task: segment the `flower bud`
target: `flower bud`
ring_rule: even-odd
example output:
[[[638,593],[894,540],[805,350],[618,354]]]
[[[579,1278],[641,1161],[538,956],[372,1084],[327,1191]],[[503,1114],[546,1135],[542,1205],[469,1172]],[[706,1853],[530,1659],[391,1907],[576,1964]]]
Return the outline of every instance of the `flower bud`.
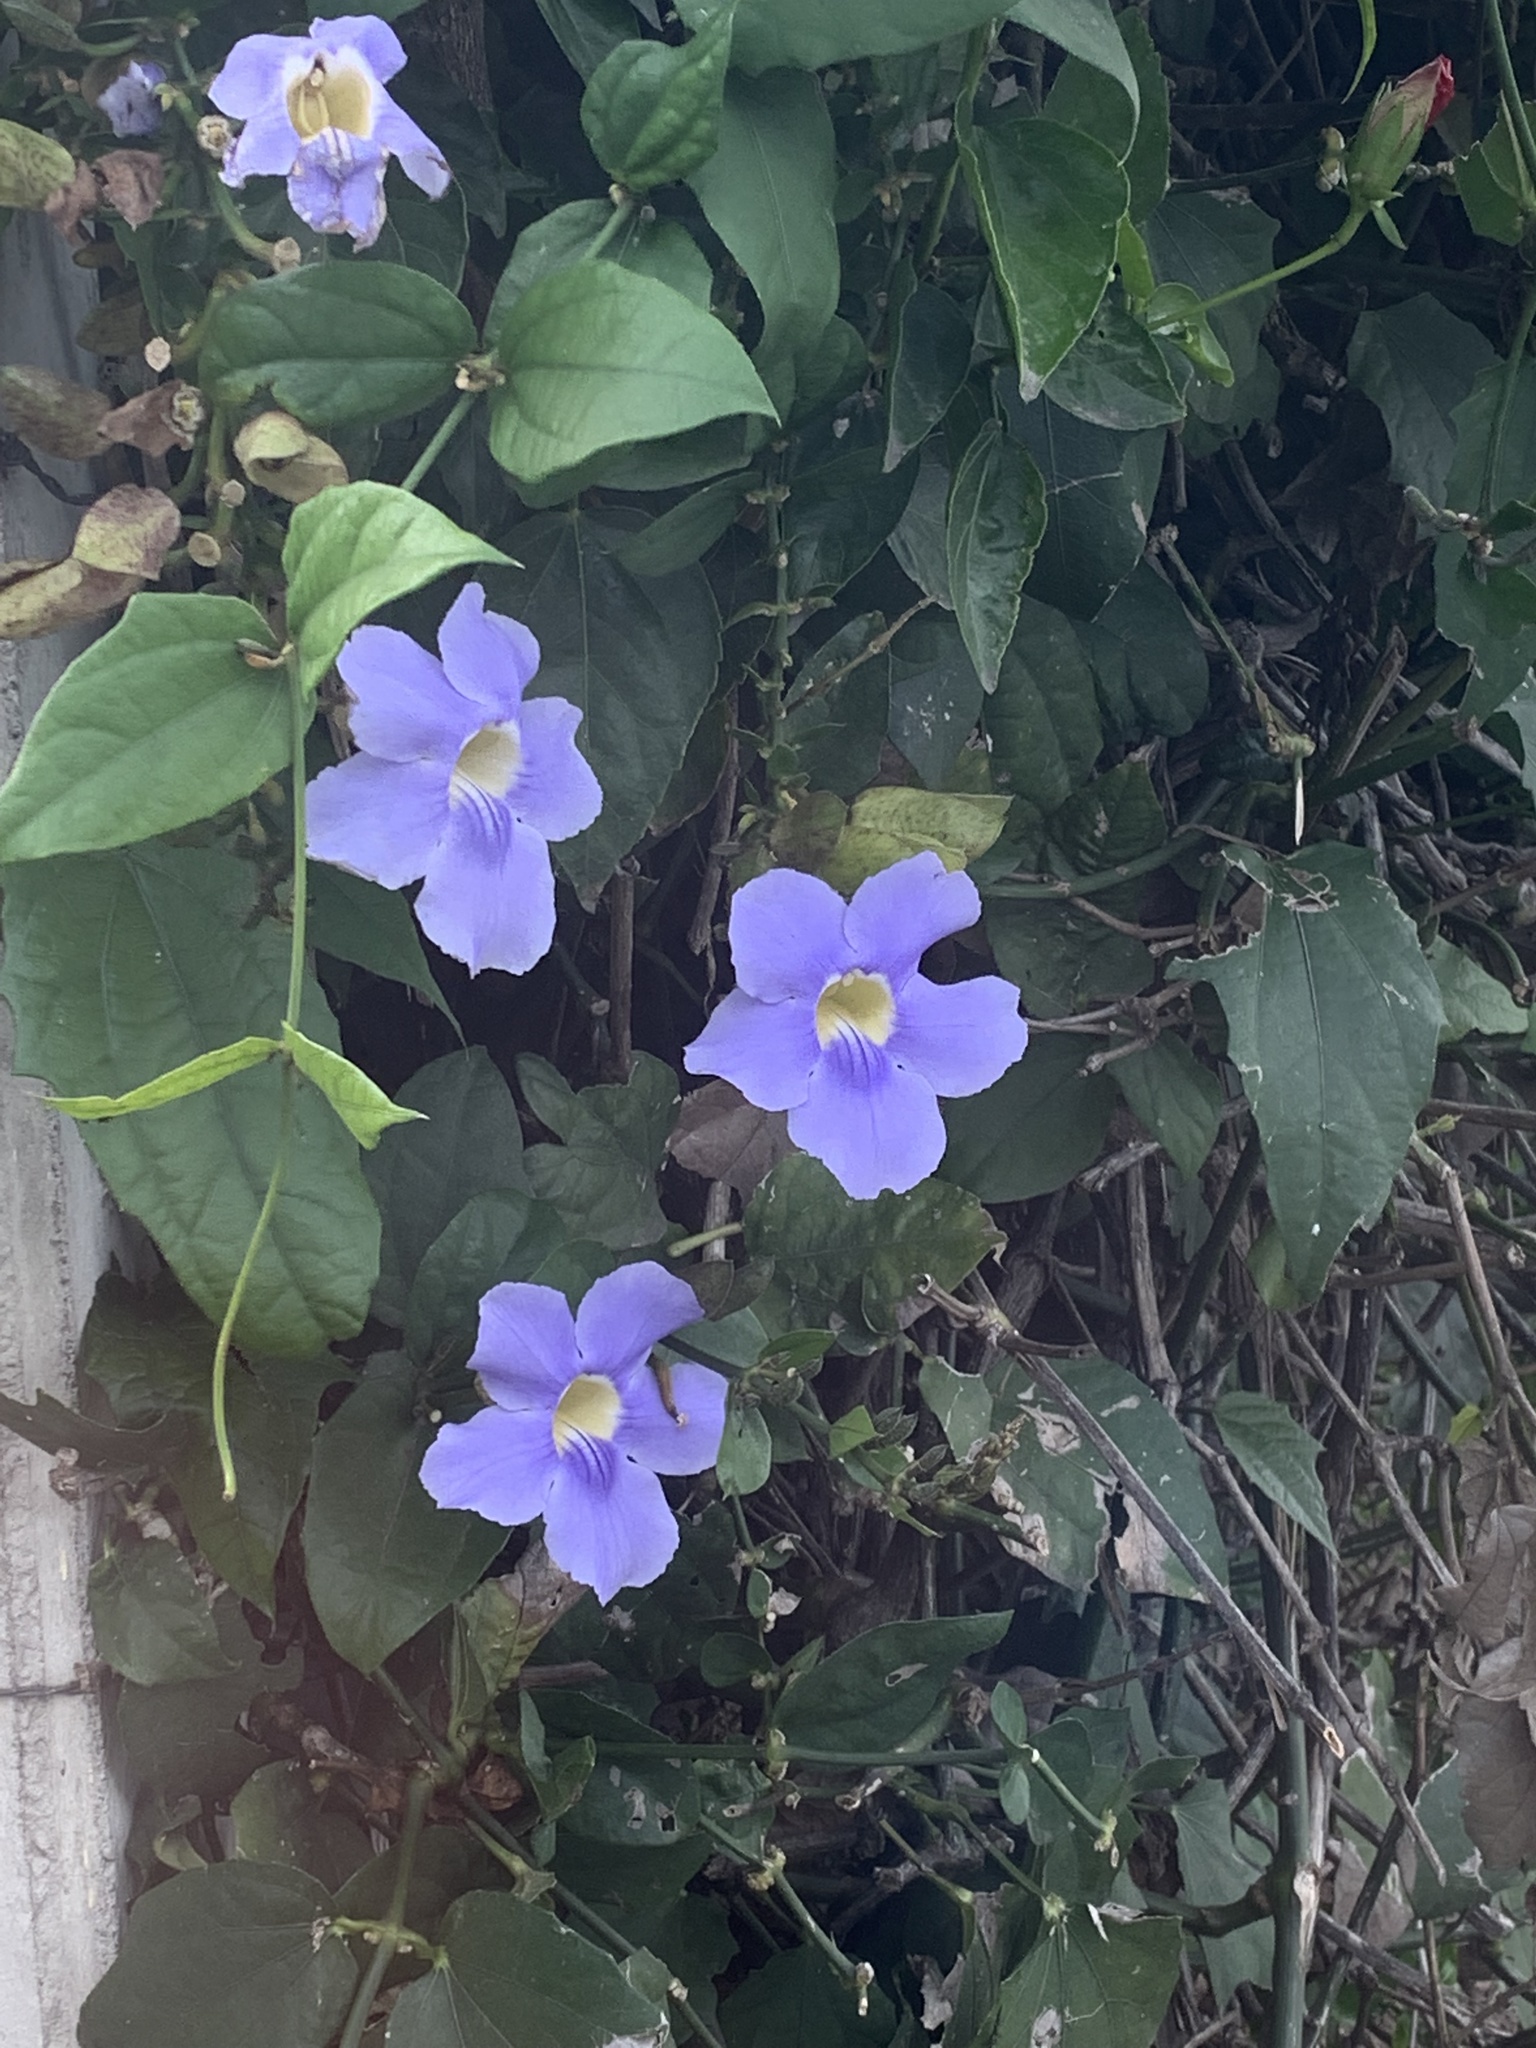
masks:
[[[208,156],[222,162],[234,142],[234,132],[229,122],[223,116],[204,116],[197,121],[195,133],[197,144]]]
[[[1348,157],[1348,185],[1353,204],[1375,206],[1393,196],[1404,170],[1415,155],[1424,136],[1454,95],[1455,87],[1450,61],[1442,55],[1378,94],[1355,137]]]

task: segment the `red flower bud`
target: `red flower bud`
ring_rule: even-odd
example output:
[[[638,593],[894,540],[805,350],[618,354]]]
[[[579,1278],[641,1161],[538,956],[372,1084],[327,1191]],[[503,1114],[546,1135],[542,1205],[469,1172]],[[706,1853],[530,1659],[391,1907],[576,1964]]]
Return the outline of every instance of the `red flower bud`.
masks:
[[[1391,197],[1405,168],[1416,153],[1426,131],[1437,120],[1454,95],[1455,84],[1450,60],[1441,55],[1378,94],[1354,139],[1348,159],[1348,182],[1352,199],[1374,205]]]

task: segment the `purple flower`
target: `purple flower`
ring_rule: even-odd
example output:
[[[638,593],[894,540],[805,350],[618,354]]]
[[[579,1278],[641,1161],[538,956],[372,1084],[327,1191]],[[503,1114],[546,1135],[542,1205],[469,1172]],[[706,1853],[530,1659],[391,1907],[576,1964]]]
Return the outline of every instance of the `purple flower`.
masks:
[[[1028,1038],[1015,987],[995,975],[942,986],[916,972],[923,951],[937,940],[973,924],[981,913],[978,892],[965,873],[947,873],[937,854],[923,851],[865,880],[847,905],[825,882],[798,872],[777,869],[745,884],[731,904],[730,937],[737,984],[683,1055],[689,1072],[723,1076],[761,1109],[786,1110],[792,1140],[827,1166],[850,1195],[862,1199],[911,1188],[938,1166],[947,1140],[936,1098],[972,1095],[991,1085],[1022,1055]]]
[[[238,42],[207,90],[215,107],[246,124],[224,159],[223,181],[238,189],[251,174],[285,175],[293,210],[311,227],[323,233],[349,232],[360,249],[374,243],[386,217],[382,182],[387,158],[397,155],[407,176],[433,199],[441,196],[451,180],[448,164],[431,140],[394,102],[383,86],[407,61],[395,31],[374,15],[312,20],[307,37],[253,35]]]
[[[359,752],[319,774],[309,788],[308,843],[310,853],[391,888],[425,877],[414,907],[421,926],[439,947],[477,972],[488,966],[522,973],[547,952],[555,930],[554,883],[548,845],[588,827],[601,811],[602,789],[574,743],[582,712],[563,698],[522,699],[539,661],[538,642],[523,624],[486,609],[483,587],[470,582],[451,606],[438,632],[439,660],[396,629],[365,625],[348,637],[336,664],[352,698],[348,721]]]
[[[157,131],[163,118],[163,109],[154,89],[166,79],[166,69],[158,63],[132,60],[97,97],[96,105],[107,117],[115,135],[120,138],[149,136]]]
[[[607,1603],[622,1586],[647,1585],[663,1571],[679,1545],[677,1521],[656,1475],[706,1471],[719,1455],[727,1386],[722,1376],[692,1363],[671,1366],[671,1413],[648,1361],[655,1342],[699,1318],[699,1303],[687,1283],[651,1261],[621,1268],[591,1285],[575,1316],[558,1290],[525,1282],[498,1284],[481,1300],[478,1345],[468,1364],[493,1402],[466,1423],[444,1425],[422,1462],[421,1483],[441,1507],[471,1509],[493,1522],[511,1527],[544,1516],[546,1545],[556,1564]]]

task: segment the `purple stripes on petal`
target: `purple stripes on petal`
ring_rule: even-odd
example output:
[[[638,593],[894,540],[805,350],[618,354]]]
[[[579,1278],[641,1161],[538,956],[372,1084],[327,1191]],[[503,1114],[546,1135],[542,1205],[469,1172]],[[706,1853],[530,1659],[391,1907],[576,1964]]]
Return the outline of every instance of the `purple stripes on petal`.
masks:
[[[896,990],[916,968],[924,951],[937,940],[974,924],[980,916],[980,899],[974,884],[964,872],[947,873],[938,854],[925,851],[879,872],[861,884],[847,910],[846,931],[858,965],[884,972]]]
[[[716,1075],[732,1082],[756,1107],[772,1110],[790,1109],[805,1101],[813,1071],[822,1055],[815,1029],[813,996],[774,1003],[760,1002],[739,988],[727,995],[711,1016],[702,1033],[684,1050],[684,1065],[690,1073]]]
[[[469,1509],[502,1526],[511,1527],[530,1522],[543,1512],[558,1460],[547,1415],[516,1414],[494,1407],[484,1409],[463,1424],[445,1424],[425,1453],[420,1472],[422,1485],[440,1507]]]
[[[388,888],[397,888],[424,875],[449,824],[448,783],[443,767],[425,763],[395,763],[358,753],[339,765],[323,770],[308,787],[307,844],[312,857],[343,866]]]
[[[521,820],[548,841],[560,841],[592,825],[602,809],[602,790],[593,771],[576,746],[574,736],[583,716],[577,707],[558,697],[525,701],[518,718],[523,762],[508,799]]]
[[[336,663],[354,701],[348,721],[355,743],[366,752],[393,761],[438,759],[450,769],[465,741],[485,723],[483,707],[468,700],[452,687],[440,662],[406,634],[390,627],[364,626],[351,633]]]
[[[288,198],[294,210],[305,223],[322,234],[350,233],[358,250],[372,246],[382,228],[386,213],[383,185],[386,157],[376,144],[333,128],[324,130],[302,146],[288,179]]]
[[[844,902],[828,884],[814,877],[783,868],[756,877],[735,894],[730,913],[730,940],[737,985],[745,993],[771,1003],[795,996],[816,998],[829,980],[857,963],[844,935]]]
[[[1024,1053],[1029,1030],[1018,1008],[1018,989],[997,975],[949,985],[939,985],[915,974],[900,992],[894,1029],[885,1048],[892,1057],[914,1070],[942,1097],[960,1097],[975,1094],[992,1085]]]
[[[646,1360],[654,1343],[700,1318],[702,1312],[697,1296],[685,1280],[651,1260],[620,1268],[593,1283],[580,1304],[575,1325],[577,1347],[585,1369],[612,1374]]]
[[[572,1577],[592,1587],[601,1603],[607,1604],[622,1587],[647,1584],[661,1574],[677,1550],[679,1534],[676,1518],[655,1475],[615,1453],[609,1444],[594,1447],[607,1456],[588,1461],[573,1454],[559,1459],[545,1508],[546,1543],[552,1559]]]
[[[431,857],[415,909],[423,929],[445,952],[467,964],[472,974],[490,967],[521,974],[536,963],[550,947],[555,925],[554,882],[547,842],[529,827],[518,823],[505,803],[474,794],[452,804],[446,833]]]
[[[498,720],[516,714],[526,686],[538,668],[541,653],[535,636],[517,620],[487,610],[483,585],[472,581],[461,591],[444,618],[438,634],[439,651],[447,673],[457,690],[492,710]]]
[[[887,1188],[904,1193],[936,1169],[945,1149],[946,1133],[932,1087],[916,1074],[897,1065],[887,1052],[852,1033],[836,1038],[825,1051],[802,1105],[789,1112],[789,1132],[795,1142],[829,1168],[846,1191],[857,1199],[871,1199]]]

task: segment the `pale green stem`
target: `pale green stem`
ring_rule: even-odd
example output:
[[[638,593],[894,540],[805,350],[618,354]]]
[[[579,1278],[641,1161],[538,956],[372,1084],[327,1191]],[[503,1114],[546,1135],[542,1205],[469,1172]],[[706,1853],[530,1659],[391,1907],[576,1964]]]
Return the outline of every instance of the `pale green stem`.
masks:
[[[1261,276],[1244,282],[1201,302],[1196,310],[1204,314],[1268,286],[1277,284],[1315,265],[1343,249],[1352,238],[1367,215],[1369,208],[1359,207],[1351,210],[1340,228],[1319,247]]]
[[[466,391],[461,394],[399,486],[403,491],[414,492],[455,434],[471,409],[478,395],[477,391]]]

